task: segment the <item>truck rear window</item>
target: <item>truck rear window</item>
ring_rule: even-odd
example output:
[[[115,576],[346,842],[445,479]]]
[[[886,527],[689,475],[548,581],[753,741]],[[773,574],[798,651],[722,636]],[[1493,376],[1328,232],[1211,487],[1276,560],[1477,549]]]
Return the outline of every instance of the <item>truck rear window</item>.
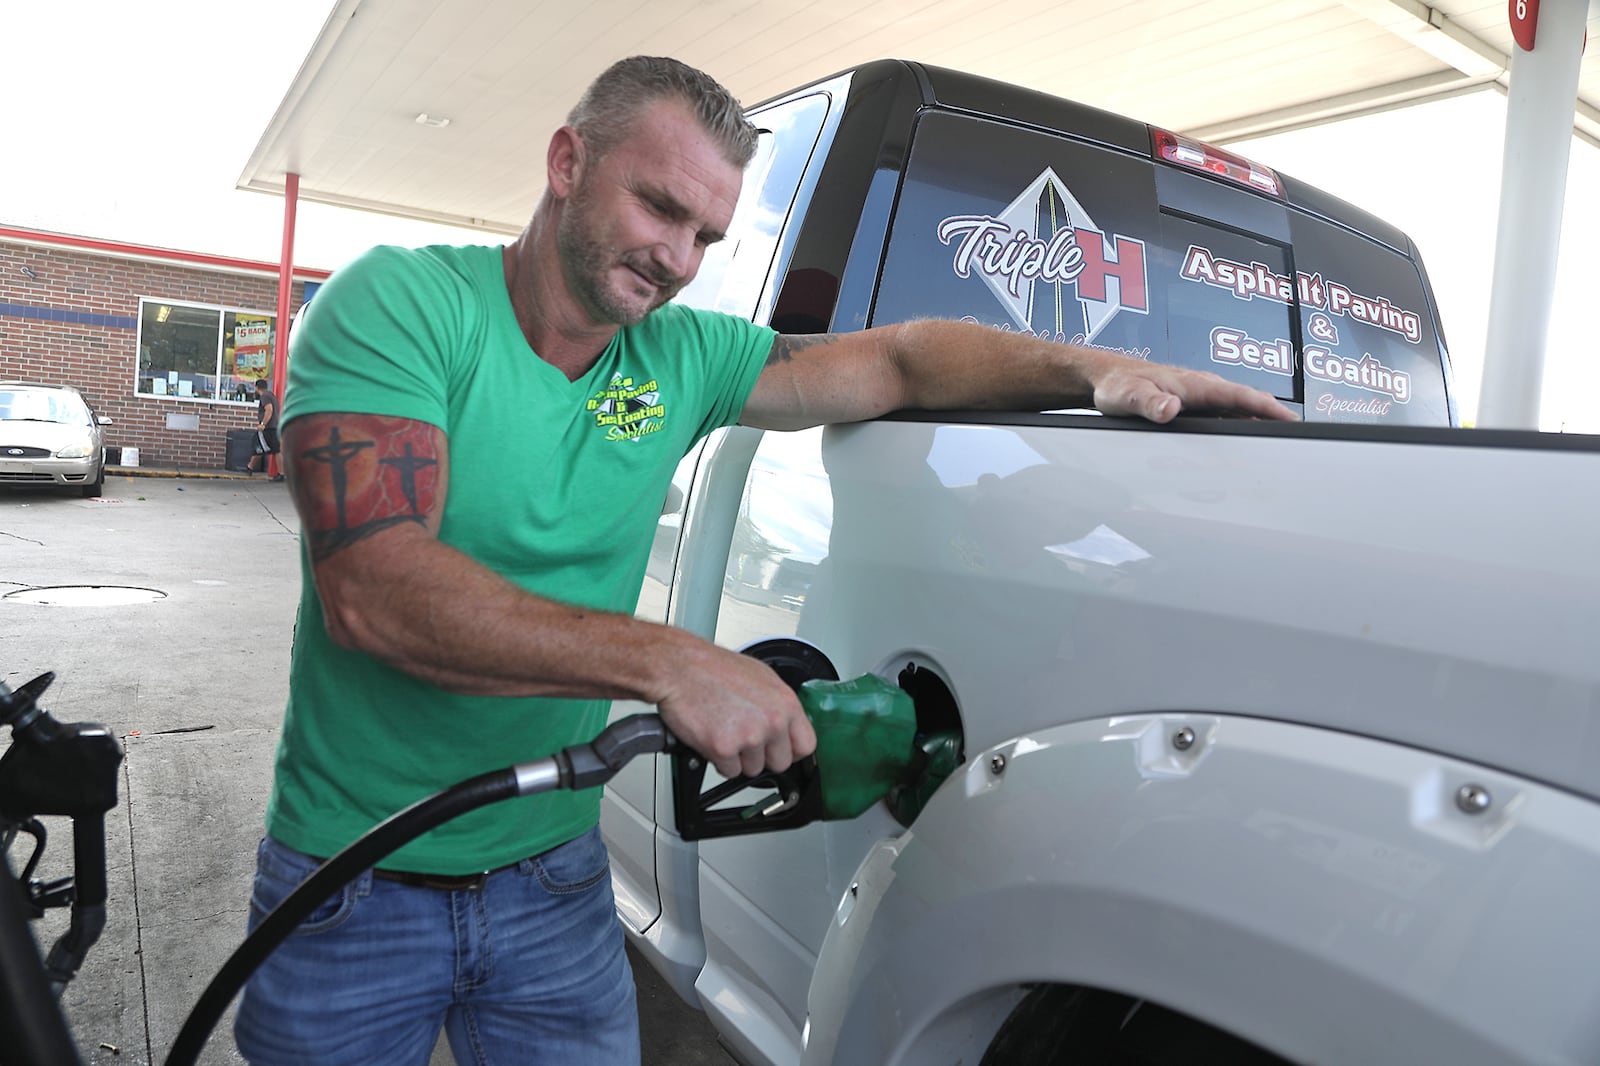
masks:
[[[920,119],[898,199],[871,324],[931,317],[954,318],[1212,372],[1303,405],[1306,420],[1449,424],[1439,344],[1416,263],[1386,247],[1279,203],[1245,215],[1273,212],[1265,235],[1204,208],[1163,209],[1152,160],[1051,134],[970,116],[933,112]]]

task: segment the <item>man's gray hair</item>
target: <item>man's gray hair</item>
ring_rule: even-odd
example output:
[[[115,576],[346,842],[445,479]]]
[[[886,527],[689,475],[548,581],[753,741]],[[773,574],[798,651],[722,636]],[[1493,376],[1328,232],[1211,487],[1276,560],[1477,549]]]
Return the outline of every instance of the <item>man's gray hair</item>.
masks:
[[[633,122],[648,105],[661,98],[678,98],[690,107],[707,133],[719,144],[727,161],[743,169],[755,153],[757,132],[744,116],[741,105],[727,89],[708,75],[677,60],[665,57],[635,56],[618,61],[597,77],[568,116],[567,123],[578,131],[595,158],[602,157],[630,134]]]

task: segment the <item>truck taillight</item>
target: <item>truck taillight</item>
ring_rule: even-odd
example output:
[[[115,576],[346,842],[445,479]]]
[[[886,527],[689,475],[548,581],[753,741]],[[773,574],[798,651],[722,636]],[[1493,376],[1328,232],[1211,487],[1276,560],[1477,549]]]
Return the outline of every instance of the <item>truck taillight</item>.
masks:
[[[1283,194],[1278,177],[1271,169],[1230,152],[1166,130],[1150,127],[1152,150],[1156,157],[1178,165],[1202,171],[1273,196],[1281,198]]]

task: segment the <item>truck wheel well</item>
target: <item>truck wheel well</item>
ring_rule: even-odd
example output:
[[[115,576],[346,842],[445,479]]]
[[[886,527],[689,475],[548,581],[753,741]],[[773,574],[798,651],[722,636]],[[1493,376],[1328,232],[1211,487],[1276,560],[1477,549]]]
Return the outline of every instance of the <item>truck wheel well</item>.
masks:
[[[1033,987],[1001,1026],[978,1066],[1009,1066],[1025,1062],[1034,1066],[1070,1066],[1075,1063],[1114,1066],[1206,1066],[1224,1061],[1232,1066],[1287,1066],[1286,1060],[1211,1025],[1148,1001],[1099,989],[1053,984]]]

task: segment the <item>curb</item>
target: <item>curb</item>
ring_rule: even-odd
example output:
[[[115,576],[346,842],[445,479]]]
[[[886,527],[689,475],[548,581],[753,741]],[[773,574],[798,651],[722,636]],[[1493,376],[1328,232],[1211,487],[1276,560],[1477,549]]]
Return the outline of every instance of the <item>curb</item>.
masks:
[[[113,466],[107,465],[104,470],[107,476],[143,477],[150,478],[217,479],[253,481],[259,477],[243,472],[225,471],[202,469],[187,469]],[[271,483],[270,479],[260,475],[259,479],[264,483]]]

